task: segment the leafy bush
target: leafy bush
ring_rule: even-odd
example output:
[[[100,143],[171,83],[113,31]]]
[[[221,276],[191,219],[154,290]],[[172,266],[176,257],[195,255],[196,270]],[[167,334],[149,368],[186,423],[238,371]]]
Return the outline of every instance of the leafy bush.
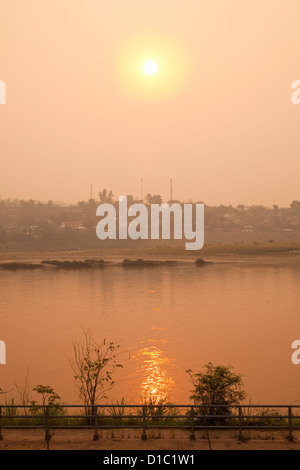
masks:
[[[238,405],[246,398],[246,394],[243,388],[242,376],[233,372],[231,367],[219,365],[215,367],[212,363],[208,363],[201,372],[196,373],[190,370],[187,372],[194,387],[191,398],[196,405],[201,405],[202,407],[194,411],[199,415],[213,417],[206,420],[206,423],[217,424],[225,420],[221,418],[212,418],[215,416],[232,416],[232,411],[231,406]]]

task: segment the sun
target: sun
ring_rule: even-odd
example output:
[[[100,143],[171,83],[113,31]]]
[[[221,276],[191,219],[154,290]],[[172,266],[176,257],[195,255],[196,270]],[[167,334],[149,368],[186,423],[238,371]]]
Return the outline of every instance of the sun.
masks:
[[[147,60],[143,65],[143,70],[146,75],[151,76],[156,74],[158,70],[158,67],[156,62],[152,60]]]
[[[175,96],[179,93],[186,87],[191,75],[191,60],[185,47],[174,38],[156,33],[141,33],[128,38],[127,40],[122,41],[115,53],[115,74],[116,82],[120,88],[132,99],[139,101],[145,101],[154,102],[160,100],[167,100]]]

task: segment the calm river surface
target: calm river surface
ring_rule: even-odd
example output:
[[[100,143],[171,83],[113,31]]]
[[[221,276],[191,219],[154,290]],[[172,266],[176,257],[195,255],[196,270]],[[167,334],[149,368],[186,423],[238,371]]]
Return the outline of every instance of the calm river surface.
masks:
[[[36,384],[52,385],[65,402],[78,402],[77,391],[73,383],[72,372],[67,358],[72,356],[72,341],[82,339],[82,328],[94,328],[97,338],[119,342],[121,347],[120,361],[125,367],[115,374],[116,386],[110,393],[108,402],[124,397],[126,401],[139,402],[142,395],[152,394],[182,404],[189,401],[190,384],[185,370],[190,369],[199,370],[208,362],[230,365],[243,374],[249,401],[255,404],[288,404],[300,399],[300,368],[291,364],[291,343],[300,337],[300,260],[291,264],[283,262],[251,264],[243,263],[219,263],[197,269],[193,264],[185,264],[175,267],[162,267],[138,269],[126,269],[116,265],[102,270],[62,270],[50,269],[30,271],[0,271],[0,338],[7,343],[7,366],[0,366],[0,388],[13,390],[15,378],[19,384],[24,382],[27,367],[30,367],[30,382],[33,388]]]

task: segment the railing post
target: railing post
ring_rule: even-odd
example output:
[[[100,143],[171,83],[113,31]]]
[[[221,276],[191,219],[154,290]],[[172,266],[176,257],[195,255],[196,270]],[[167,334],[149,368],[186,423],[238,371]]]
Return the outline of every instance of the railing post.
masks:
[[[195,434],[195,419],[194,406],[191,406],[191,431],[190,440],[194,440],[196,439]]]
[[[143,427],[142,440],[147,440],[146,421],[146,408],[147,407],[143,406]]]
[[[290,442],[294,442],[293,430],[292,415],[292,408],[290,405],[288,408],[288,412],[289,428],[289,432],[288,441]]]
[[[2,406],[0,406],[0,441],[3,440],[2,427]]]
[[[49,407],[50,406],[46,405],[45,416],[45,440],[47,443],[47,449],[49,450],[50,441],[51,439],[49,423]]]
[[[238,407],[239,413],[239,431],[238,440],[242,442],[244,442],[243,433],[242,415],[242,410],[241,406]]]
[[[94,406],[94,436],[93,440],[96,441],[100,440],[99,439],[98,430],[98,407],[96,406]]]

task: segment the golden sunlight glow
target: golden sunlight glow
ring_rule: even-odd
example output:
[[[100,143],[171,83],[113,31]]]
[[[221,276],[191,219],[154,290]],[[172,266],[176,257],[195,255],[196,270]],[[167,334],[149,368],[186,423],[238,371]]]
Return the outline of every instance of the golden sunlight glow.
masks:
[[[151,346],[140,350],[136,358],[141,365],[142,372],[141,395],[143,403],[150,404],[162,404],[168,402],[170,398],[169,394],[174,385],[174,381],[169,375],[166,366],[171,363],[171,360],[165,356],[164,352],[159,348],[155,346]]]
[[[167,99],[179,93],[182,88],[186,85],[189,75],[189,68],[186,51],[175,40],[161,36],[155,35],[141,35],[124,42],[116,54],[116,77],[119,87],[128,95],[133,99],[154,101],[156,100]]]
[[[149,60],[145,62],[143,66],[143,70],[145,74],[151,76],[157,73],[158,68],[156,62],[152,60]]]

